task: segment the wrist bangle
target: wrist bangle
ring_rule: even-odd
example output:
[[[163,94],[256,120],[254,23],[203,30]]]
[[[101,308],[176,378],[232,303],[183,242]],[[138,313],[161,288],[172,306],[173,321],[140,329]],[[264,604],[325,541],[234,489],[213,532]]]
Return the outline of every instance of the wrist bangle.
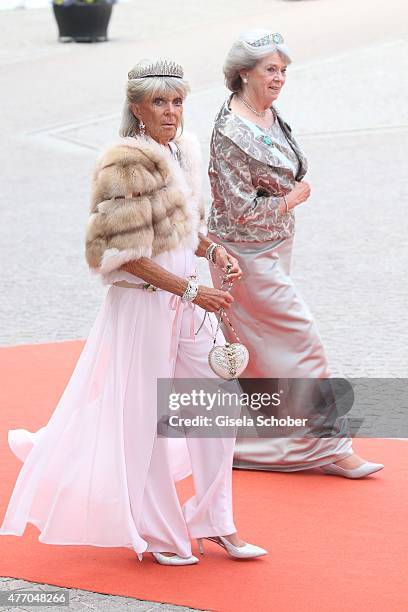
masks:
[[[222,245],[214,242],[209,245],[209,246],[206,251],[205,256],[207,260],[211,263],[215,265],[215,252],[217,248],[224,249],[222,250],[226,251],[225,247]]]
[[[208,247],[205,254],[205,258],[211,263],[215,263],[214,259],[215,251],[218,248],[222,248],[225,250],[223,246],[217,243],[213,242],[208,246]]]
[[[209,261],[211,262],[212,260],[212,254],[216,246],[216,243],[212,242],[207,248],[205,254],[205,258]]]
[[[188,283],[186,289],[184,293],[181,297],[181,301],[184,303],[191,302],[196,298],[198,293],[199,287],[198,283],[194,280],[188,280]]]
[[[212,252],[211,256],[211,260],[214,265],[215,265],[215,253],[218,248],[224,250],[222,251],[226,252],[226,250],[224,246],[220,244],[216,244],[215,247]]]

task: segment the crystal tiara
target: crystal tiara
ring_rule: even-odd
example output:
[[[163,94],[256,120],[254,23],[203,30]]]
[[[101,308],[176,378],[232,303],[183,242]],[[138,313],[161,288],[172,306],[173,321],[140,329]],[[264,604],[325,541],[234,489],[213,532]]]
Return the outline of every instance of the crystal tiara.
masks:
[[[267,45],[271,43],[278,44],[282,44],[284,43],[284,39],[282,35],[278,33],[271,33],[261,38],[251,42],[247,41],[245,41],[247,44],[253,47],[259,47]]]
[[[162,60],[143,66],[137,67],[128,73],[128,79],[134,79],[152,77],[173,77],[183,79],[184,73],[182,66],[172,61]]]

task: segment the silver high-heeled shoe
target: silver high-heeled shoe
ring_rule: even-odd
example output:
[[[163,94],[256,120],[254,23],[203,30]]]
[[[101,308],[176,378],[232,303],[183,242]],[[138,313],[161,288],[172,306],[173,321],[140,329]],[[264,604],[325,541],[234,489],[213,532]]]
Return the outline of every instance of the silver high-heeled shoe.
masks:
[[[216,537],[197,538],[198,547],[200,554],[204,555],[203,539],[208,540],[213,542],[224,548],[231,557],[238,558],[256,558],[268,554],[266,550],[260,547],[247,543],[242,546],[235,546],[222,536]]]
[[[347,469],[339,466],[333,463],[325,466],[321,466],[320,469],[326,474],[342,476],[348,478],[353,479],[357,479],[362,478],[379,471],[384,468],[383,464],[368,462],[366,462],[361,465],[354,468]]]
[[[156,552],[152,552],[153,557],[159,564],[166,565],[175,565],[173,566],[190,565],[195,564],[199,562],[198,558],[192,555],[189,557],[181,557],[177,555],[167,556]]]

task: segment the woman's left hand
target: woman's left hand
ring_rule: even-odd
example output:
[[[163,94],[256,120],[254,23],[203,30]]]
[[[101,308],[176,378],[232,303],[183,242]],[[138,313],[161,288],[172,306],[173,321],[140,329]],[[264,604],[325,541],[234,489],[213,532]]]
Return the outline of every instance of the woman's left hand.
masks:
[[[233,282],[242,278],[242,271],[239,266],[238,260],[232,256],[223,248],[218,248],[215,250],[214,257],[215,265],[220,268],[225,272],[227,272],[226,277],[227,282]],[[227,266],[229,266],[228,273],[227,270]]]

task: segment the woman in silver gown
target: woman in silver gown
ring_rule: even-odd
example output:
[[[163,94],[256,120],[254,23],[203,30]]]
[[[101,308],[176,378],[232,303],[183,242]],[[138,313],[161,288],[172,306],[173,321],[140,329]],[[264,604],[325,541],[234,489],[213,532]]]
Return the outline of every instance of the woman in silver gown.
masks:
[[[284,85],[290,57],[281,35],[267,30],[257,30],[241,35],[229,51],[224,66],[226,83],[232,94],[222,107],[216,119],[211,142],[211,154],[209,170],[213,201],[208,224],[209,238],[222,244],[238,260],[244,277],[232,290],[235,301],[228,315],[241,340],[249,348],[250,360],[244,376],[251,378],[283,378],[324,379],[330,376],[327,360],[316,326],[309,310],[299,294],[290,276],[290,266],[295,225],[294,208],[309,198],[310,186],[303,180],[307,169],[306,158],[292,135],[290,126],[284,122],[273,105]],[[352,478],[359,478],[383,469],[383,465],[365,461],[353,452],[351,438],[344,434],[338,437],[326,437],[244,438],[237,440],[234,466],[246,469],[290,471],[319,467],[326,473]],[[298,416],[303,410],[301,401],[290,407],[290,415]],[[212,269],[214,285],[219,288],[219,277],[216,270]],[[225,335],[232,342],[231,330],[225,325]]]

